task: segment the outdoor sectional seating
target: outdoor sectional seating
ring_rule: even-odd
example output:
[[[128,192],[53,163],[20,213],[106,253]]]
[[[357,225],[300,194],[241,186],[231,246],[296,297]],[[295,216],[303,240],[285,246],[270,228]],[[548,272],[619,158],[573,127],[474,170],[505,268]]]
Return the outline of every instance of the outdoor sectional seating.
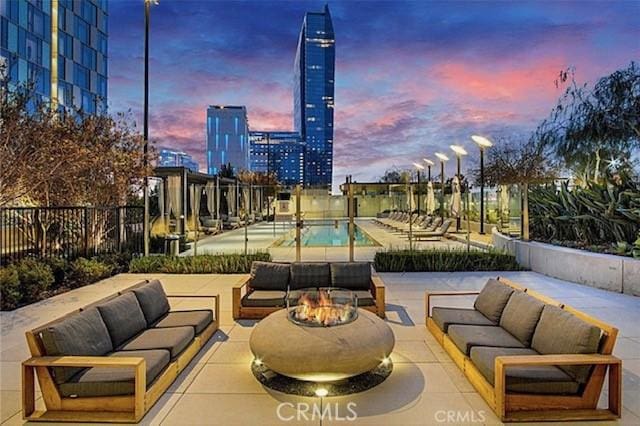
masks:
[[[296,302],[301,293],[301,289],[312,288],[344,288],[349,290],[357,296],[359,307],[375,313],[384,319],[385,314],[385,291],[384,284],[368,262],[338,262],[332,263],[310,262],[280,263],[264,262],[253,262],[250,276],[236,284],[233,288],[233,319],[261,319],[273,312],[285,308],[287,304],[287,300],[292,304]]]
[[[621,360],[611,355],[617,335],[617,329],[571,307],[504,279],[489,280],[482,291],[442,292],[426,292],[427,327],[502,421],[543,421],[598,420],[619,418],[621,413]],[[477,295],[473,309],[433,307],[431,299],[437,296],[463,296]],[[597,408],[607,371],[608,375],[608,408]]]
[[[160,282],[154,280],[139,283],[120,292],[30,331],[25,334],[32,357],[22,363],[23,381],[23,417],[29,421],[138,422],[162,395],[219,328],[219,296],[166,295]],[[213,309],[171,311],[168,298],[213,298]],[[35,410],[35,380],[37,376],[46,410]]]

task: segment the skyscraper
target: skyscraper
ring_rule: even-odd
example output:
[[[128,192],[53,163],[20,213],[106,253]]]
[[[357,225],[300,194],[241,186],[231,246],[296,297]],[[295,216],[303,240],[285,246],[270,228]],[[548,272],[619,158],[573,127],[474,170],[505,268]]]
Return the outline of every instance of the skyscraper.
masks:
[[[306,13],[300,33],[294,67],[294,128],[306,143],[304,182],[306,186],[323,186],[330,190],[332,182],[333,150],[333,131],[335,56],[335,42],[333,26],[328,6],[325,6],[324,11],[319,13],[313,12]]]
[[[273,173],[280,184],[291,186],[304,183],[304,164],[305,146],[300,137],[299,133],[288,131],[249,131],[250,149],[250,170],[263,173]]]
[[[235,171],[249,168],[249,147],[247,113],[245,106],[232,106],[212,105],[207,108],[207,173],[217,175],[222,165],[230,164]]]
[[[158,156],[157,167],[184,167],[193,172],[199,172],[199,166],[192,156],[183,151],[170,148],[158,148]]]
[[[0,4],[0,56],[4,57],[8,67],[8,74],[12,84],[32,81],[37,99],[51,102],[52,106],[79,109],[91,114],[106,111],[107,103],[107,52],[108,30],[107,0],[85,0],[81,1],[65,0],[50,1],[2,0]]]

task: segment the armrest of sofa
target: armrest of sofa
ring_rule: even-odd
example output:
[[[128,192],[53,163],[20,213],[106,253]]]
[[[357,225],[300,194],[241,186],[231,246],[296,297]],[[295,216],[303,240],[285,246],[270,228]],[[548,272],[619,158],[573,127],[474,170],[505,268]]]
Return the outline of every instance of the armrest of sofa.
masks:
[[[44,356],[40,357],[33,357],[27,360],[22,363],[22,397],[24,416],[29,417],[35,410],[35,378],[34,369],[46,367],[84,367],[117,368],[130,367],[134,368],[134,384],[135,414],[136,418],[140,418],[144,412],[144,405],[146,389],[146,363],[144,357],[119,357],[97,356]]]
[[[213,298],[214,300],[213,308],[214,316],[214,321],[219,321],[220,317],[220,294],[210,295],[204,295],[184,294],[186,295],[178,294],[171,294],[166,296],[168,299],[175,298],[199,299],[208,299]]]
[[[251,276],[241,278],[233,287],[232,290],[232,300],[233,318],[236,319],[240,317],[240,313],[241,301],[243,294],[247,292],[248,285],[251,279]]]
[[[612,355],[590,354],[551,354],[549,355],[519,355],[499,356],[495,358],[495,374],[494,381],[495,387],[494,391],[497,411],[500,415],[504,416],[506,407],[505,403],[506,385],[506,371],[508,367],[521,366],[548,366],[571,365],[604,365],[609,367],[609,410],[615,413],[621,413],[622,373],[622,360]]]
[[[427,317],[431,317],[431,297],[442,296],[462,296],[477,295],[481,292],[479,290],[475,291],[425,291],[425,308],[426,308],[425,312]]]
[[[379,316],[383,318],[385,317],[385,285],[382,279],[378,275],[374,274],[371,277],[371,291],[375,301],[377,311]]]

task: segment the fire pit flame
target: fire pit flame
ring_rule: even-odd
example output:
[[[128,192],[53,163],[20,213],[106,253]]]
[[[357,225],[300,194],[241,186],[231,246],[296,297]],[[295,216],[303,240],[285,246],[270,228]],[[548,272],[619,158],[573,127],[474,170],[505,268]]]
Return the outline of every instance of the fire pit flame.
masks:
[[[296,305],[289,310],[289,319],[298,325],[322,327],[330,327],[345,324],[353,321],[357,316],[357,302],[355,305],[349,301],[339,303],[336,298],[332,298],[330,292],[326,290],[319,290],[316,292],[307,292],[302,294]]]

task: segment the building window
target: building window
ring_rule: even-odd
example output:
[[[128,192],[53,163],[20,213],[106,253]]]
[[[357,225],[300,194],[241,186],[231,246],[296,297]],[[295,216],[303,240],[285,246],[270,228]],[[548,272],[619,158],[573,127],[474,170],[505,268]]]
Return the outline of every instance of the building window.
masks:
[[[89,47],[85,45],[81,45],[81,64],[86,67],[92,70],[96,71],[96,51]]]
[[[83,90],[82,93],[82,103],[81,107],[84,113],[94,114],[96,110],[94,95],[89,92]]]
[[[88,45],[90,45],[90,29],[89,25],[77,16],[75,16],[75,35],[79,40]]]
[[[78,64],[74,63],[74,84],[79,86],[84,89],[89,90],[90,88],[90,74],[89,70]]]

